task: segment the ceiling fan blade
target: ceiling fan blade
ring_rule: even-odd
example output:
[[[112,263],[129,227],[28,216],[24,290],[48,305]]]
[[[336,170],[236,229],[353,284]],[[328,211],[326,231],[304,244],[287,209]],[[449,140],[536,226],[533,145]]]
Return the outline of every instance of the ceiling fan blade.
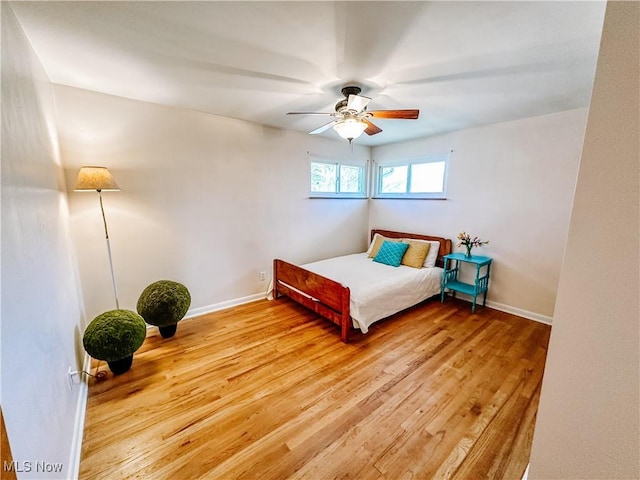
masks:
[[[313,134],[312,135],[321,133],[327,130],[333,126],[334,125],[338,123],[338,121],[333,121],[320,127],[308,133],[311,134]]]
[[[335,113],[327,112],[288,112],[287,115],[335,115]]]
[[[363,131],[368,135],[374,135],[381,132],[383,130],[368,120],[367,119],[363,119],[363,121],[367,124],[367,128]]]
[[[353,94],[350,94],[348,98],[347,107],[346,105],[347,110],[352,110],[356,112],[361,112],[367,105],[371,100],[371,98]]]
[[[419,109],[407,109],[405,110],[382,110],[372,111],[366,112],[371,115],[372,118],[391,119],[417,119],[419,115]]]

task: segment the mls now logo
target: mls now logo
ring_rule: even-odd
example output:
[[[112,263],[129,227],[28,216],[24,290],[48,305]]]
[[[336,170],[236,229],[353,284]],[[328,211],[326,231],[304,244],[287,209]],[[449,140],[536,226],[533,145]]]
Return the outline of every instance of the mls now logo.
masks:
[[[11,471],[21,473],[37,472],[42,473],[54,473],[61,472],[63,468],[63,463],[53,463],[40,461],[36,462],[26,461],[10,461],[12,462],[3,461],[3,471],[7,472]]]

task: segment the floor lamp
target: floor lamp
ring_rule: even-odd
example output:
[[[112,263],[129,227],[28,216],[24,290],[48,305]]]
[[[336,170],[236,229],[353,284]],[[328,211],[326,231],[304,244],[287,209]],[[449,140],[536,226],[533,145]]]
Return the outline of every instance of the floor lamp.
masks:
[[[106,219],[103,206],[102,191],[120,191],[119,187],[106,167],[92,166],[82,166],[77,177],[74,191],[97,191],[99,195],[99,199],[105,233],[109,263],[116,306],[119,310],[119,304],[110,245]]]

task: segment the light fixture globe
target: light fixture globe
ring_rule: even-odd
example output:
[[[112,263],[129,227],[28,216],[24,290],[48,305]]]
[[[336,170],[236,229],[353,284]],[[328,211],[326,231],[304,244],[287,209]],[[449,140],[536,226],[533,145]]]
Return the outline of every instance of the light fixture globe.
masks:
[[[364,131],[367,127],[367,124],[355,118],[348,118],[332,127],[343,139],[351,140],[359,137]]]

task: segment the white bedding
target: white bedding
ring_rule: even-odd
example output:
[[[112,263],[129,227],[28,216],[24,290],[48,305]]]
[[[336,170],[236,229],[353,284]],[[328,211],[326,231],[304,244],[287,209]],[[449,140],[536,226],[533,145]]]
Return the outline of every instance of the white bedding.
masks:
[[[350,288],[350,312],[354,327],[366,333],[372,323],[416,304],[432,296],[440,293],[441,289],[442,268],[436,267],[418,269],[402,265],[394,267],[374,262],[364,252],[315,262],[302,265],[303,268],[341,283]]]

